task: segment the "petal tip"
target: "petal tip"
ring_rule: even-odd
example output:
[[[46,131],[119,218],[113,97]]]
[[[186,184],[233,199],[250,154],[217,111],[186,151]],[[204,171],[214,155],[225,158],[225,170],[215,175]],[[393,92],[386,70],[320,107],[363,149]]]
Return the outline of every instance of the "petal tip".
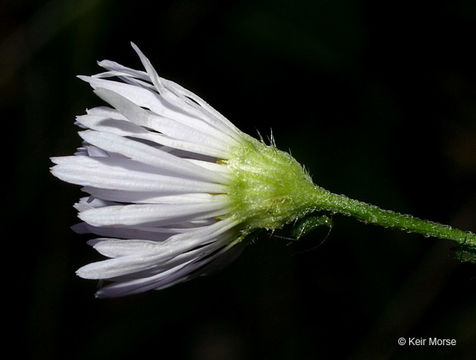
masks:
[[[138,46],[132,41],[130,43],[131,47],[135,50],[133,51],[140,52],[141,52]]]
[[[76,272],[75,272],[78,277],[85,279],[92,279],[92,278],[87,270],[87,265],[76,270]]]

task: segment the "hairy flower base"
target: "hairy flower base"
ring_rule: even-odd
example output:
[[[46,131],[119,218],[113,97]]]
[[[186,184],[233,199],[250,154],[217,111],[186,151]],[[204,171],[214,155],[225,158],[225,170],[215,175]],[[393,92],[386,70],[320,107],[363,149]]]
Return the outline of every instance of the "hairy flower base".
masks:
[[[219,161],[227,166],[232,174],[228,192],[233,213],[244,225],[246,233],[258,229],[272,230],[280,228],[313,210],[314,206],[313,201],[316,186],[312,182],[310,176],[300,164],[288,153],[279,150],[273,145],[268,145],[248,136],[248,141],[234,151],[228,160]]]

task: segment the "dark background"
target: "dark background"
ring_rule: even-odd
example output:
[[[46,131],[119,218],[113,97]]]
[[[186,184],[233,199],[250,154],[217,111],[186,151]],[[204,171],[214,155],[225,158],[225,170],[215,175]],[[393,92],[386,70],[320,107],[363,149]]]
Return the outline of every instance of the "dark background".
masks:
[[[49,174],[49,156],[70,155],[80,143],[73,117],[101,103],[75,75],[99,72],[95,60],[110,59],[138,69],[140,64],[128,41],[136,41],[163,77],[170,78],[199,94],[247,133],[269,135],[271,127],[279,148],[288,150],[310,170],[316,183],[330,190],[402,212],[476,231],[476,57],[472,54],[475,46],[476,2],[469,0],[439,2],[323,0],[315,1],[120,1],[106,0],[31,2],[4,0],[0,6],[0,103],[3,126],[4,196],[3,252],[4,264],[2,297],[10,302],[2,307],[9,322],[2,322],[15,358],[56,359],[128,359],[132,358],[191,359],[327,359],[346,358],[381,359],[474,359],[476,339],[476,265],[460,263],[451,256],[454,243],[370,226],[336,215],[334,230],[320,247],[326,231],[320,229],[297,244],[276,237],[264,236],[247,248],[238,260],[222,272],[168,289],[116,300],[95,300],[95,283],[75,277],[75,269],[100,257],[68,228],[77,221],[72,205],[81,195],[78,187],[60,182]],[[398,347],[397,340],[400,336],[456,338],[455,347]]]

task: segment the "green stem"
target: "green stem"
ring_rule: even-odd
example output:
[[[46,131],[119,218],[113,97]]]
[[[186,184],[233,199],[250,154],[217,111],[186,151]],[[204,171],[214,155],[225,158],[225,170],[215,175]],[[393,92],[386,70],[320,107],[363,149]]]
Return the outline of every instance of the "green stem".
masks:
[[[345,215],[354,217],[366,223],[378,225],[388,228],[393,228],[424,235],[444,239],[449,239],[470,247],[476,247],[476,234],[460,230],[447,225],[442,224],[417,218],[410,215],[402,214],[387,210],[383,210],[376,206],[359,201],[351,199],[343,195],[335,194],[321,188],[317,188],[315,193],[316,197],[314,200],[318,210],[324,210]]]

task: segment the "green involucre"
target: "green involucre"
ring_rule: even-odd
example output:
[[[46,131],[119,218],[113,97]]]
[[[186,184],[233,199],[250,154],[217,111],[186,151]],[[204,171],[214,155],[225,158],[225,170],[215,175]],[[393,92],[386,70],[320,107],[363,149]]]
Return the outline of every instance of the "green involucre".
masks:
[[[245,232],[249,233],[256,229],[265,229],[272,230],[277,229],[303,216],[314,209],[316,187],[313,183],[309,175],[305,170],[289,153],[281,151],[272,145],[267,145],[253,138],[249,137],[240,147],[235,150],[233,155],[229,160],[221,161],[231,169],[232,177],[228,194],[231,201],[232,212],[236,218],[243,223]]]

